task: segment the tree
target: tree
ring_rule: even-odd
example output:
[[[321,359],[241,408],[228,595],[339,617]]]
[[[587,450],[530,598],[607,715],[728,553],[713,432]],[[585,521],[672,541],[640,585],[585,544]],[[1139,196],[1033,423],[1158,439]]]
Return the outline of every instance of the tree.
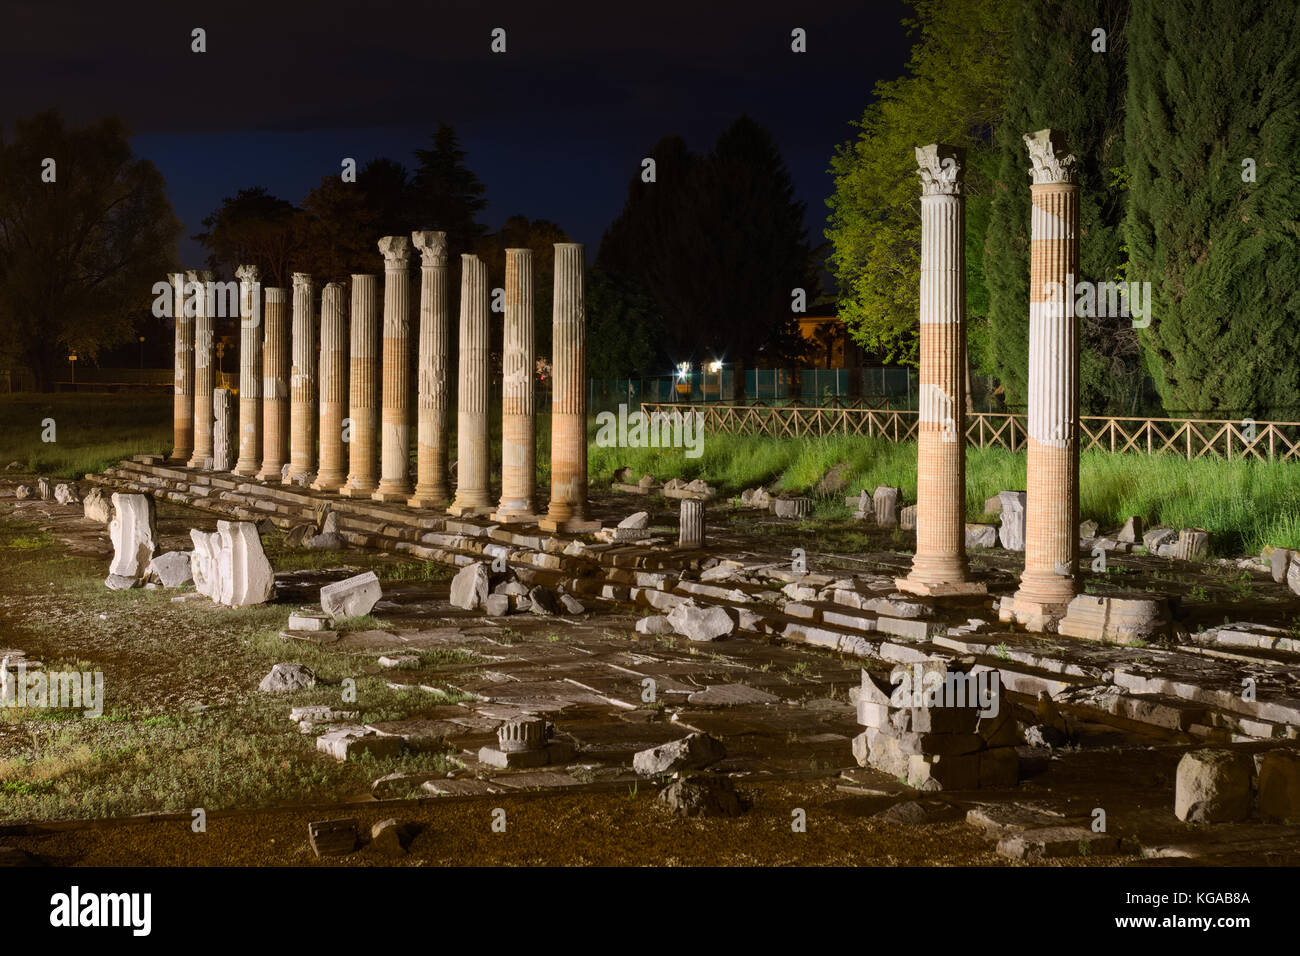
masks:
[[[1128,0],[1044,0],[1023,5],[1016,19],[1005,102],[996,133],[996,170],[984,257],[989,305],[989,334],[977,361],[1001,382],[1008,404],[1023,405],[1027,399],[1030,226],[1031,215],[1029,165],[1023,134],[1047,127],[1063,132],[1079,174],[1080,273],[1075,280],[1099,283],[1121,280],[1125,268],[1121,230],[1125,206],[1122,170]],[[1080,407],[1093,413],[1132,414],[1144,382],[1131,317],[1080,317]],[[1097,28],[1105,29],[1105,50],[1095,49]]]
[[[14,354],[32,369],[39,389],[50,390],[70,351],[84,361],[132,337],[136,320],[147,313],[153,300],[152,286],[174,270],[177,259],[175,245],[181,229],[166,194],[164,179],[152,163],[132,157],[127,129],[119,119],[105,119],[84,128],[68,129],[59,113],[50,111],[16,122],[13,143],[0,144],[0,298],[0,326]],[[43,181],[46,158],[55,160],[53,181]]]
[[[1130,66],[1125,133],[1130,195],[1124,231],[1129,253],[1129,280],[1152,282],[1152,322],[1140,334],[1146,360],[1167,411],[1183,414],[1296,418],[1300,386],[1300,186],[1295,163],[1300,151],[1300,6],[1252,0],[1135,0],[1129,30]]]
[[[453,128],[441,122],[432,137],[432,148],[414,152],[418,165],[414,171],[408,198],[411,214],[418,228],[443,230],[447,233],[449,255],[453,261],[462,254],[473,252],[476,242],[489,231],[477,221],[478,215],[486,208],[485,187],[464,163],[466,154],[460,147]]]
[[[296,218],[299,212],[292,203],[274,196],[262,187],[240,189],[234,197],[225,197],[219,209],[201,221],[206,231],[193,237],[209,250],[208,265],[219,274],[233,276],[236,268],[244,264],[254,264],[261,270],[261,285],[284,287],[291,285],[291,259],[296,258],[295,237],[301,233]]]
[[[708,156],[691,154],[680,137],[664,137],[649,154],[655,161],[655,181],[645,183],[639,173],[632,178],[623,210],[604,235],[595,263],[598,269],[632,279],[650,294],[664,319],[664,349],[670,360],[749,362],[761,356],[774,361],[791,360],[799,349],[791,292],[802,287],[806,301],[815,301],[819,290],[816,260],[804,225],[805,205],[794,198],[793,180],[769,131],[744,115],[723,131]]]
[[[646,377],[653,374],[660,359],[656,338],[662,326],[662,319],[652,298],[631,279],[606,273],[598,268],[591,268],[586,276],[587,351],[588,373],[591,378],[604,381],[616,379]]]
[[[874,98],[857,123],[858,137],[838,147],[830,164],[836,189],[827,202],[831,211],[825,235],[832,245],[830,260],[839,289],[839,312],[858,344],[890,361],[915,363],[918,344],[920,218],[918,181],[913,148],[937,141],[969,149],[966,176],[968,247],[982,248],[982,236],[975,231],[986,219],[980,207],[990,199],[986,156],[990,149],[990,134],[1001,107],[1012,20],[1020,0],[912,0],[916,19],[903,21],[919,34],[904,78],[876,84]],[[968,272],[968,319],[975,341],[983,318],[973,307],[984,300],[977,271]]]

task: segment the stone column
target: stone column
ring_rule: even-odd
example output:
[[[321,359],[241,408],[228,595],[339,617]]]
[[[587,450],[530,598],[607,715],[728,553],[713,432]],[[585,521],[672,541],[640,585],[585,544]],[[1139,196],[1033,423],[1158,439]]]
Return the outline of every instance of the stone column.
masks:
[[[598,530],[601,523],[587,520],[587,471],[585,314],[583,245],[579,243],[556,243],[555,248],[552,355],[553,379],[551,438],[551,495],[548,513],[539,523],[541,530],[580,532]]]
[[[534,276],[532,251],[528,249],[506,249],[503,354],[502,461],[502,490],[500,502],[491,520],[506,522],[536,522],[536,441],[534,385],[535,350]]]
[[[331,282],[322,289],[321,320],[319,429],[320,457],[316,478],[311,487],[316,490],[335,491],[347,480],[347,470],[343,437],[343,419],[348,413],[348,350],[343,305],[343,288],[339,283]]]
[[[381,481],[372,498],[378,501],[405,503],[413,492],[409,478],[410,407],[410,341],[409,265],[410,243],[406,236],[388,236],[379,240],[379,249],[385,259],[385,288],[384,292]]]
[[[1076,591],[1079,491],[1078,400],[1078,325],[1073,306],[1079,255],[1078,221],[1079,203],[1076,163],[1059,132],[1043,130],[1024,136],[1032,164],[1027,471],[1025,534],[1026,555],[1020,590],[999,605],[1002,621],[1013,620],[1034,631],[1054,631]]]
[[[315,337],[315,318],[313,308],[313,283],[310,275],[303,273],[293,273],[292,332],[292,363],[290,373],[290,437],[289,474],[285,480],[285,484],[302,483],[314,472],[316,465],[316,371],[317,353]]]
[[[679,548],[697,549],[705,547],[705,525],[704,520],[705,508],[704,501],[700,499],[681,499],[680,505]]]
[[[417,457],[417,481],[413,496],[407,502],[412,508],[443,508],[448,504],[450,493],[447,477],[448,453],[448,386],[450,305],[449,301],[446,232],[419,231],[412,233],[412,242],[421,254],[421,289],[418,364]]]
[[[965,150],[937,143],[914,150],[921,182],[920,340],[916,548],[910,576],[895,581],[900,590],[921,594],[984,593],[985,585],[970,582],[965,547],[965,400],[966,339],[965,318],[965,231],[963,186]],[[885,502],[889,523],[896,523],[895,505]],[[877,517],[880,522],[881,502],[877,502]]]
[[[234,467],[236,459],[237,432],[236,415],[232,392],[225,388],[215,388],[212,393],[211,401],[213,409],[213,451],[211,471],[229,471]]]
[[[234,470],[235,474],[250,477],[257,475],[261,459],[262,445],[261,377],[262,373],[262,302],[258,268],[253,265],[244,265],[235,270],[240,283],[241,340],[240,345],[239,428],[239,457]]]
[[[170,276],[174,289],[175,346],[174,351],[174,446],[169,459],[174,462],[187,463],[192,454],[194,443],[194,316],[186,307],[186,277],[184,273],[175,273]]]
[[[213,272],[206,270],[187,272],[187,279],[198,295],[194,329],[195,346],[194,351],[194,448],[188,467],[208,470],[212,469],[213,447],[213,391],[215,387],[214,344],[214,316],[210,314],[207,290],[213,279]]]
[[[286,289],[273,287],[265,289],[265,301],[263,359],[263,459],[257,478],[263,481],[280,481],[284,467],[288,461],[289,418],[288,389],[290,371],[288,297]]]
[[[460,312],[457,432],[457,482],[455,498],[447,513],[457,516],[489,514],[493,508],[489,494],[488,415],[489,373],[488,281],[486,265],[475,255],[462,255],[462,274]]]
[[[349,497],[369,497],[377,487],[377,449],[375,444],[378,398],[378,328],[376,304],[377,286],[376,275],[352,274],[350,360],[350,396],[348,437],[349,457],[349,472],[346,485],[340,489],[340,494]]]

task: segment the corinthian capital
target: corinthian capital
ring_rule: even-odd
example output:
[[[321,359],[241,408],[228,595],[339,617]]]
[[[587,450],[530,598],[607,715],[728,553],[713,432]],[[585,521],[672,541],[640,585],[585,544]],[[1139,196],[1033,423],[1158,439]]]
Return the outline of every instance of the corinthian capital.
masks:
[[[405,269],[409,261],[410,241],[404,236],[386,236],[379,240],[378,247],[385,260],[385,270],[396,270]]]
[[[922,196],[943,195],[960,195],[964,177],[965,149],[937,143],[915,148],[915,153],[922,189]]]
[[[1030,156],[1032,166],[1030,171],[1034,185],[1049,184],[1072,184],[1078,181],[1075,158],[1069,151],[1061,132],[1045,129],[1024,135],[1024,140]]]
[[[422,266],[429,267],[439,264],[445,264],[447,257],[447,251],[446,232],[427,230],[411,232],[411,240],[415,248],[420,251],[422,259]]]

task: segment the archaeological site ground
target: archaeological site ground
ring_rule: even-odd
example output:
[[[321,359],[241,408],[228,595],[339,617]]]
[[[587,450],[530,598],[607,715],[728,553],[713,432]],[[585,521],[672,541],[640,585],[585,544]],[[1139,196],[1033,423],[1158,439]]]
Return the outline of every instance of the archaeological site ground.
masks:
[[[23,927],[183,940],[219,917],[223,933],[302,918],[320,938],[373,925],[380,906],[436,898],[451,919],[488,931],[545,887],[549,914],[576,903],[610,917],[644,896],[709,902],[728,918],[814,896],[793,871],[816,867],[898,925],[998,887],[1026,928],[1238,934],[1279,921],[1300,836],[1300,7],[1252,0],[903,0],[651,10],[345,6],[113,16],[89,8],[61,26],[36,7],[0,12],[4,88],[24,90],[0,116],[0,870]]]

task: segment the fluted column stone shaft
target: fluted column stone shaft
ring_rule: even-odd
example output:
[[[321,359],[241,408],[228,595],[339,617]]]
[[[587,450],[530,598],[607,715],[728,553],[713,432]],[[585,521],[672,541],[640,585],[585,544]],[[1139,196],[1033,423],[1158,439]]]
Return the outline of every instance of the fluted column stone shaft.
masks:
[[[289,297],[285,288],[272,287],[265,290],[263,361],[263,455],[261,468],[257,476],[260,480],[279,482],[288,459],[289,424],[289,385],[290,363],[289,336]]]
[[[192,308],[187,308],[187,300],[193,301],[187,293],[185,273],[175,273],[170,276],[174,291],[174,312],[175,329],[174,352],[174,446],[169,459],[185,464],[192,455],[194,443],[194,322],[195,316]]]
[[[578,243],[556,243],[555,249],[552,354],[553,378],[552,393],[551,496],[547,515],[538,523],[541,530],[581,532],[599,529],[599,522],[587,521],[587,477],[585,305],[583,244]]]
[[[1031,272],[1030,285],[1027,469],[1025,532],[1025,567],[1018,592],[1002,611],[1033,631],[1054,630],[1076,592],[1079,510],[1078,376],[1079,328],[1074,309],[1074,289],[1079,263],[1079,198],[1075,161],[1059,132],[1043,130],[1024,136],[1032,164]]]
[[[385,279],[383,325],[382,420],[381,481],[372,497],[377,501],[406,502],[413,492],[409,477],[410,425],[410,299],[409,264],[410,242],[406,236],[388,236],[379,240],[379,249],[385,260]]]
[[[290,437],[289,472],[285,483],[302,482],[314,472],[316,465],[317,387],[316,382],[317,349],[314,309],[314,289],[311,276],[304,273],[293,273],[292,328],[292,362],[290,372]]]
[[[450,308],[446,234],[438,231],[418,231],[412,233],[412,244],[421,252],[421,286],[417,378],[417,478],[415,490],[407,504],[420,508],[445,508],[450,498],[448,479],[448,427]]]
[[[900,589],[923,594],[983,592],[984,585],[970,582],[965,547],[965,382],[966,358],[965,299],[965,229],[963,185],[965,150],[934,143],[915,150],[922,187],[921,212],[922,222],[919,307],[920,343],[916,534],[917,546],[910,575],[896,582]]]
[[[486,264],[475,255],[462,255],[462,274],[459,329],[459,365],[457,431],[457,472],[456,495],[447,513],[458,516],[488,514],[492,509],[489,486],[488,406],[489,392],[489,290]]]
[[[500,502],[492,520],[509,521],[534,521],[536,489],[536,435],[534,378],[535,348],[534,276],[532,251],[528,249],[506,249],[503,352],[502,457],[502,488]]]
[[[244,264],[235,271],[240,283],[240,316],[241,320],[239,406],[239,457],[233,473],[250,478],[257,474],[261,462],[262,444],[261,378],[262,374],[262,299],[258,267]]]
[[[321,334],[319,382],[319,465],[312,489],[326,491],[336,491],[347,479],[346,447],[343,441],[343,419],[348,415],[348,352],[347,331],[344,319],[344,290],[339,283],[331,282],[323,288],[321,298]]]
[[[213,392],[216,385],[214,359],[214,317],[210,308],[207,292],[214,275],[207,269],[187,272],[187,278],[197,293],[197,307],[194,323],[194,448],[188,467],[211,470],[214,453],[214,424]]]
[[[346,484],[339,493],[351,497],[369,497],[377,485],[377,449],[376,440],[379,394],[378,360],[379,330],[376,307],[377,291],[376,275],[353,274],[352,279],[350,352],[350,388],[348,441],[349,451],[349,473]]]

